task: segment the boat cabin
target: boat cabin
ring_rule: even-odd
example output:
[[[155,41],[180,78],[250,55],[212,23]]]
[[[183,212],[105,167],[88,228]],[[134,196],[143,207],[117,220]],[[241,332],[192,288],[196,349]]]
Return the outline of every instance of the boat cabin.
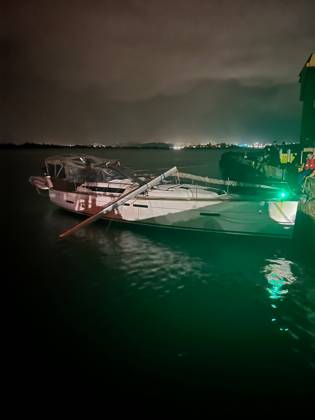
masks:
[[[121,167],[119,161],[106,159],[85,155],[64,155],[60,156],[54,156],[50,157],[45,160],[45,169],[46,173],[51,179],[54,189],[64,191],[74,191],[79,186],[83,184],[90,184],[89,188],[96,192],[101,189],[107,188],[107,193],[109,188],[103,184],[116,183],[130,184],[136,182],[142,182],[125,168]],[[117,191],[114,192],[123,192]]]

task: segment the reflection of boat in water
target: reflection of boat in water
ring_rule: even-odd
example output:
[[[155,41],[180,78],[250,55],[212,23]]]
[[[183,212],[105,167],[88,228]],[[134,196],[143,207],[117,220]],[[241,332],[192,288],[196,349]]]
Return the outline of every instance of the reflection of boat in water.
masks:
[[[46,175],[42,177],[31,177],[30,182],[39,190],[48,190],[50,200],[58,206],[73,212],[87,215],[89,218],[60,236],[63,237],[99,218],[128,223],[177,229],[247,235],[274,237],[291,237],[294,229],[298,200],[289,192],[277,187],[263,185],[257,186],[207,178],[179,172],[175,167],[156,177],[148,176],[138,176],[121,166],[120,162],[106,159],[82,155],[67,155],[46,158],[45,167]],[[257,187],[258,193],[229,193],[229,187]],[[220,189],[212,187],[220,184]]]

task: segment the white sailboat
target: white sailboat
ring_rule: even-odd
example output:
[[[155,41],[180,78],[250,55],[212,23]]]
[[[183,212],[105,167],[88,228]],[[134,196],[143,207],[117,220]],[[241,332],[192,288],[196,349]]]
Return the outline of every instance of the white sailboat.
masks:
[[[293,234],[299,198],[277,186],[244,184],[182,173],[175,167],[155,177],[139,177],[125,168],[117,161],[84,155],[64,155],[50,157],[45,160],[45,175],[30,177],[30,181],[38,190],[47,190],[52,203],[67,210],[87,215],[87,219],[60,235],[62,239],[80,228],[100,218],[126,223],[139,224],[152,227],[157,226],[167,228],[255,236],[290,238]],[[255,188],[259,190],[259,194],[237,194],[228,192],[228,188],[234,187]],[[219,184],[221,189],[212,187]]]

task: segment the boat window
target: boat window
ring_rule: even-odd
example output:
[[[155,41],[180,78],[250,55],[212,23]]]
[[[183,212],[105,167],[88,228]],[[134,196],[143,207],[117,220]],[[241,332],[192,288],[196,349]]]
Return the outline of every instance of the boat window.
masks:
[[[90,182],[108,182],[115,179],[115,180],[120,179],[125,179],[122,175],[115,171],[110,169],[93,168],[77,167],[68,165],[68,179],[74,182],[79,183],[83,183],[87,181]]]
[[[54,176],[55,166],[54,164],[48,164],[47,167],[47,171],[49,176]]]
[[[50,164],[50,162],[47,166],[47,171],[49,176],[56,178],[65,178],[65,170],[63,165],[61,164]]]
[[[148,208],[148,205],[138,204],[133,204],[133,207]]]
[[[55,168],[55,177],[60,178],[65,178],[65,170],[63,166],[64,165],[56,165]]]
[[[92,191],[99,192],[103,192],[118,193],[122,193],[126,190],[125,189],[119,188],[108,187],[92,186],[83,186],[83,187]]]

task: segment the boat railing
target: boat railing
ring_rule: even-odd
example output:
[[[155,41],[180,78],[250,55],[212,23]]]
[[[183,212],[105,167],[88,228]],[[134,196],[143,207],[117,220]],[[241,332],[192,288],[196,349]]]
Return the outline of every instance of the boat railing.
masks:
[[[274,190],[279,190],[288,185],[286,182],[273,183],[272,185],[264,184],[257,184],[245,182],[236,181],[232,180],[228,180],[199,176],[186,173],[178,172],[179,178],[189,179],[210,184],[227,186],[242,187],[257,188],[261,189]]]

